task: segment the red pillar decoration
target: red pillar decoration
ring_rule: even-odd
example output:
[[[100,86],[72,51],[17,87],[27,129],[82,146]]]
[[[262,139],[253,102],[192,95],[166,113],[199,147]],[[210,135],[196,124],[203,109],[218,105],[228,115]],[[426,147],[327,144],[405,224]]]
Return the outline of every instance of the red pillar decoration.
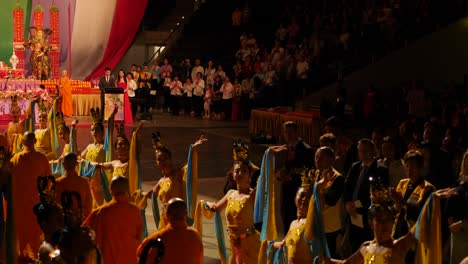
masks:
[[[43,9],[39,4],[34,8],[33,13],[33,25],[38,29],[44,29],[44,14]]]
[[[24,70],[25,60],[25,50],[23,45],[24,41],[24,11],[20,4],[19,0],[13,10],[13,50],[18,58],[19,62],[16,69]]]
[[[52,34],[49,39],[50,50],[49,55],[50,62],[52,69],[52,77],[58,79],[60,76],[60,29],[59,10],[54,2],[49,10],[50,18],[50,27]]]

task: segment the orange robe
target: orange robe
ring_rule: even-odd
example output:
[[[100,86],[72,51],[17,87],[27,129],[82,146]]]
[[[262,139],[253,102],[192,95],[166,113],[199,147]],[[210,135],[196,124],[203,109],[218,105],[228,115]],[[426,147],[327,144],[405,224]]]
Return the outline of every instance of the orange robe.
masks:
[[[143,224],[139,208],[130,202],[128,197],[121,196],[115,197],[109,202],[94,210],[88,218],[84,221],[83,225],[88,226],[94,230],[96,234],[96,242],[101,250],[104,261],[104,264],[137,264],[136,254],[138,246],[141,243]]]
[[[61,110],[64,116],[72,116],[73,114],[72,90],[71,85],[71,80],[67,77],[61,77],[59,82],[61,86],[60,93],[62,97],[62,99]]]
[[[46,176],[51,174],[51,169],[47,158],[44,154],[35,151],[23,150],[12,157],[11,161],[12,169],[11,168],[12,176],[11,184],[12,186],[12,197],[10,206],[13,206],[13,218],[14,230],[13,234],[16,236],[20,257],[30,257],[35,258],[37,255],[37,250],[41,244],[41,236],[42,232],[37,222],[33,210],[33,206],[40,202],[37,187],[37,180],[38,176]]]
[[[88,180],[80,176],[74,171],[70,172],[64,172],[66,174],[56,180],[56,199],[57,203],[61,204],[61,196],[63,191],[75,191],[79,193],[81,198],[82,206],[82,211],[84,219],[90,215],[92,210],[92,197],[90,189]]]
[[[164,252],[161,264],[183,263],[186,264],[199,264],[203,263],[203,245],[199,233],[193,227],[188,227],[185,221],[179,221],[177,222],[168,224],[166,227],[161,230],[156,232],[144,240],[142,244],[139,246],[137,254],[138,254],[139,259],[145,247],[154,239],[161,238],[164,246]],[[145,263],[156,263],[157,252],[158,251],[152,248],[148,252],[147,258]]]

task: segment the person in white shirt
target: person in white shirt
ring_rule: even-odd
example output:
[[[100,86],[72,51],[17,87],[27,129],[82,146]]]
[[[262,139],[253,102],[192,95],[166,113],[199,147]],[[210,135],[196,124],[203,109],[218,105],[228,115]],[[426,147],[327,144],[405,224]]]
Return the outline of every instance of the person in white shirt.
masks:
[[[192,99],[193,107],[193,111],[195,112],[195,116],[199,116],[202,114],[203,108],[204,99],[203,98],[205,90],[205,83],[203,79],[202,78],[202,72],[198,72],[196,78],[192,84],[193,90],[193,95]]]
[[[138,88],[137,84],[133,78],[133,74],[130,72],[126,74],[126,78],[127,82],[126,91],[124,92],[127,92],[130,102],[131,106],[132,115],[134,119],[137,112],[137,104],[135,94],[136,96],[136,91]]]
[[[299,95],[305,96],[307,91],[308,82],[309,66],[308,62],[305,59],[303,55],[299,55],[298,57],[298,61],[296,65],[296,71],[298,94]]]
[[[389,187],[393,187],[396,188],[400,180],[406,177],[405,175],[404,166],[403,160],[397,154],[395,141],[390,137],[383,137],[381,145],[381,150],[383,158],[378,160],[379,163],[387,167],[389,172]]]
[[[168,112],[170,107],[170,95],[171,77],[171,73],[169,72],[167,72],[164,79],[163,86],[163,93],[164,97],[163,102],[163,112]]]
[[[190,77],[187,77],[183,85],[183,89],[184,105],[184,114],[189,114],[193,116],[194,114],[194,112],[192,110],[192,98],[193,90],[192,83],[190,79]]]
[[[203,67],[202,65],[201,67],[201,64],[200,59],[196,59],[195,62],[195,66],[192,68],[191,75],[192,80],[195,80],[197,75],[199,72],[203,75],[205,71]]]
[[[230,81],[228,76],[224,77],[224,82],[219,91],[220,92],[222,93],[222,102],[224,115],[226,119],[230,119],[231,118],[232,106],[232,100],[234,87]]]
[[[171,104],[172,114],[175,115],[179,115],[180,107],[182,100],[182,92],[183,86],[181,82],[179,80],[177,75],[175,75],[173,80],[170,85]]]

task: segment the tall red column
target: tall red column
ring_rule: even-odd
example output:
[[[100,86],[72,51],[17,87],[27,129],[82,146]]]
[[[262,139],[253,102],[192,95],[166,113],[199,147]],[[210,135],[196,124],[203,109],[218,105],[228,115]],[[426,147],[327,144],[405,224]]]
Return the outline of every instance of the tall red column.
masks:
[[[19,2],[19,0],[16,4],[15,8],[13,10],[13,50],[18,58],[19,62],[17,66],[17,69],[24,70],[25,60],[25,50],[23,45],[24,41],[24,11]]]
[[[43,9],[39,4],[34,8],[33,13],[33,25],[38,29],[44,29],[44,14]]]
[[[50,50],[49,55],[50,62],[52,69],[52,78],[60,78],[60,29],[59,10],[54,2],[49,10],[50,18],[50,27],[52,34],[49,39]]]

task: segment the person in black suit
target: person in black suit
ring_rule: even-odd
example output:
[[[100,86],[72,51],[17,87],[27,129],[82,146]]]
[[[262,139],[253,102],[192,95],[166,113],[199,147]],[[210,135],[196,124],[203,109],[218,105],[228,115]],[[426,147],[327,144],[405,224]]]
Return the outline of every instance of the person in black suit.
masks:
[[[111,74],[111,68],[106,66],[104,76],[101,77],[99,81],[99,86],[101,93],[101,120],[105,119],[104,118],[105,100],[105,89],[107,88],[111,88],[116,86],[116,82],[114,78]]]
[[[297,131],[298,127],[297,124],[291,121],[288,121],[283,124],[283,133],[286,144],[281,146],[273,147],[273,150],[277,152],[283,151],[287,151],[287,159],[283,167],[277,173],[277,178],[282,184],[281,210],[284,228],[285,233],[289,230],[290,225],[293,220],[297,219],[297,209],[295,203],[295,198],[297,191],[301,184],[301,173],[303,169],[310,169],[314,167],[314,161],[315,153],[313,149],[299,137]]]
[[[359,141],[357,146],[359,161],[353,164],[349,171],[345,182],[344,195],[345,209],[352,219],[349,228],[349,235],[351,246],[353,251],[357,251],[363,242],[373,239],[373,234],[368,221],[368,209],[371,205],[370,190],[372,185],[379,184],[377,185],[388,187],[389,177],[387,168],[381,164],[377,162],[374,143],[369,138],[364,138]],[[362,221],[356,220],[361,218]]]

